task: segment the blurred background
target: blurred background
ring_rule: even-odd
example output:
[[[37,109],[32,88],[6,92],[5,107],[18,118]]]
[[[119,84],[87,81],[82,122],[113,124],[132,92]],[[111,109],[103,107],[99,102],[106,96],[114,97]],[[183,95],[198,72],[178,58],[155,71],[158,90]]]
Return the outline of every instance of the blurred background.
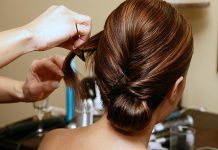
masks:
[[[190,108],[205,108],[208,112],[218,113],[217,105],[218,107],[218,49],[217,45],[218,39],[218,0],[210,0],[210,6],[198,8],[193,7],[185,8],[179,8],[179,11],[185,16],[192,26],[194,38],[194,53],[187,79],[186,88],[183,97],[182,106]],[[63,1],[55,0],[39,0],[35,1],[23,0],[13,0],[3,1],[0,1],[0,31],[2,31],[21,26],[26,24],[41,14],[49,7],[52,5],[63,5],[74,11],[88,15],[92,18],[93,26],[92,35],[96,33],[102,29],[106,18],[112,10],[118,6],[123,0],[109,0],[111,1],[93,0],[89,1],[83,0],[61,0]],[[65,55],[69,52],[61,48],[54,48],[53,50],[42,52],[35,52],[22,56],[10,64],[0,70],[0,76],[5,76],[20,80],[25,80],[26,74],[29,66],[33,60],[57,54]],[[16,103],[14,104],[0,104],[0,127],[5,125],[34,115],[34,110],[31,103]],[[62,80],[61,86],[53,93],[49,97],[49,105],[56,106],[56,107],[65,108],[66,96],[66,88]],[[90,75],[88,71],[84,68],[84,64],[76,59],[77,68],[81,74],[80,76],[85,77]]]

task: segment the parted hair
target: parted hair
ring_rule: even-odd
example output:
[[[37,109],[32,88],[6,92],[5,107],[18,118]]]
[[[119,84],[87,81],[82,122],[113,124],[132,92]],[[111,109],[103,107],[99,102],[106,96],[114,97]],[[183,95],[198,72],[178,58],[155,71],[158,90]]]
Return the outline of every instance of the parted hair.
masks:
[[[176,10],[176,9],[166,2],[161,0],[126,0],[117,7],[108,17],[104,25],[104,29],[89,39],[85,44],[80,47],[86,53],[86,60],[92,65],[96,78],[96,82],[99,87],[104,106],[107,111],[107,119],[111,122],[112,126],[122,132],[131,133],[143,130],[146,126],[152,116],[152,112],[156,109],[166,95],[171,89],[178,78],[185,75],[188,69],[191,59],[193,51],[193,41],[191,27],[183,17]],[[79,100],[82,98],[82,88],[78,79],[70,66],[70,62],[74,54],[73,50],[68,55],[65,61],[63,68],[66,84],[73,87]]]

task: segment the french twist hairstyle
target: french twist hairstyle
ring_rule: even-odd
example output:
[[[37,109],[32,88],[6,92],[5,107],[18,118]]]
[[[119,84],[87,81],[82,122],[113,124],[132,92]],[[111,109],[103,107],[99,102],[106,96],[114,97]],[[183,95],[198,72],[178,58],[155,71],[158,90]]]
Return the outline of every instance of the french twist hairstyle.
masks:
[[[178,78],[185,75],[189,66],[193,51],[193,39],[190,25],[186,21],[171,5],[161,0],[126,0],[115,9],[108,17],[103,30],[88,40],[81,48],[87,53],[86,58],[91,60],[96,78],[101,94],[104,106],[108,113],[107,118],[115,128],[122,132],[131,133],[143,130],[151,118],[153,112],[161,102],[166,94],[168,93]],[[71,52],[66,59],[63,69],[66,83],[71,86],[77,91],[77,95],[82,95],[82,88],[79,88],[79,81],[70,67],[70,61],[74,52]]]

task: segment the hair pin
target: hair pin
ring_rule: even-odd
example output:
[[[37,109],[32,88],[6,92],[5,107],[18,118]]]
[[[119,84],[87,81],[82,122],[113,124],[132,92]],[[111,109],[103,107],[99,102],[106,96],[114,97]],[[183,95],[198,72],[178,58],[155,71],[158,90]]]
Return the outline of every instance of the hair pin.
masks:
[[[79,35],[77,23],[75,23],[76,31],[77,31],[77,35]]]
[[[73,51],[81,60],[85,62],[85,59],[84,50],[79,48],[75,48],[77,49],[73,49]],[[77,33],[76,33],[78,37],[79,39],[80,37],[78,29],[78,26],[76,22],[75,25]]]
[[[124,78],[124,74],[122,74],[114,84],[113,86],[112,84],[112,89],[113,89],[117,86],[118,82],[119,82]]]

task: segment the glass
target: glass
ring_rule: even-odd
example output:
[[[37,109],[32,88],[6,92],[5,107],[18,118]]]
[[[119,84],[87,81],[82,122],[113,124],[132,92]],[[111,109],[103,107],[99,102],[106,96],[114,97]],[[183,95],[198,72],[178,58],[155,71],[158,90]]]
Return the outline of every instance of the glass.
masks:
[[[75,113],[76,118],[75,119],[77,128],[78,127],[83,127],[89,125],[93,123],[93,114],[94,110],[93,101],[90,99],[87,99],[83,100],[79,101],[81,102],[76,102]]]
[[[195,133],[195,129],[191,127],[187,126],[174,126],[170,128],[170,150],[194,150]]]
[[[36,134],[39,136],[43,136],[43,134],[44,130],[43,132],[42,122],[44,115],[45,111],[46,112],[48,105],[48,98],[45,99],[40,101],[38,101],[33,103],[33,106],[37,117],[39,122],[38,129],[36,130]]]

